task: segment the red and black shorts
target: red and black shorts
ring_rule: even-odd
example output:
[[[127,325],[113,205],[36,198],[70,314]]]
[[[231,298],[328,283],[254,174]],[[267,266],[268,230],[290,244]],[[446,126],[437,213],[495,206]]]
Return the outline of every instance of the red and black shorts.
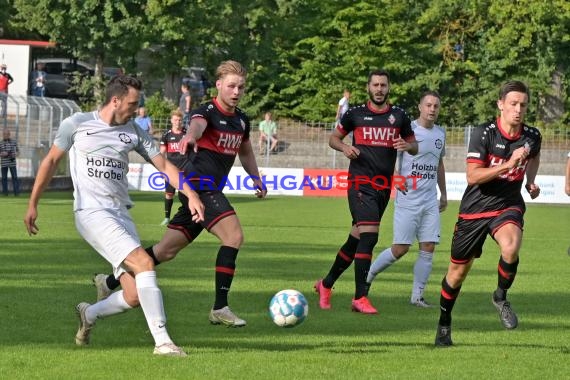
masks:
[[[503,226],[511,223],[517,225],[522,231],[524,224],[523,211],[515,208],[510,208],[495,216],[471,219],[459,217],[455,227],[451,249],[451,262],[458,264],[466,264],[474,258],[481,257],[483,245],[488,234],[493,237],[498,229]]]
[[[359,226],[364,225],[379,225],[388,204],[390,197],[390,189],[386,189],[378,190],[369,185],[359,185],[357,190],[356,186],[351,186],[347,191],[349,207],[351,213],[353,225]]]
[[[187,206],[188,204],[188,199],[183,193],[179,192],[179,200],[182,203],[177,212],[168,225],[168,228],[182,231],[191,242],[201,233],[204,228],[209,231],[215,224],[225,217],[236,214],[234,209],[224,194],[220,191],[197,191],[200,199],[205,207],[204,216],[204,221],[199,223],[192,221],[192,217],[190,211]]]

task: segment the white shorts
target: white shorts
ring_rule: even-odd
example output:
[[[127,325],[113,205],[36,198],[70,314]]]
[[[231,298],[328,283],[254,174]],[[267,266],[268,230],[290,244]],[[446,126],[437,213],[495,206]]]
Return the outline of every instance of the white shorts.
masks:
[[[123,266],[123,262],[132,251],[141,246],[141,243],[134,223],[130,215],[127,210],[103,209],[85,209],[75,211],[75,219],[76,227],[81,236],[102,256],[113,266],[113,271],[116,278],[128,270]]]
[[[393,230],[393,244],[406,244],[411,245],[417,237],[418,242],[433,242],[438,244],[440,239],[440,216],[438,203],[431,202],[428,204],[421,205],[413,208],[407,208],[400,206],[394,207]]]

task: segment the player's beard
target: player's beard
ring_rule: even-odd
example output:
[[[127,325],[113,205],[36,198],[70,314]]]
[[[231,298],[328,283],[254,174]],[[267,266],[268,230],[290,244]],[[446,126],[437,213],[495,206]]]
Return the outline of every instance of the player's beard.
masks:
[[[372,103],[379,107],[383,107],[387,102],[389,94],[389,92],[385,94],[382,101],[379,101],[381,102],[375,100],[374,97],[373,93],[369,91],[369,98]]]

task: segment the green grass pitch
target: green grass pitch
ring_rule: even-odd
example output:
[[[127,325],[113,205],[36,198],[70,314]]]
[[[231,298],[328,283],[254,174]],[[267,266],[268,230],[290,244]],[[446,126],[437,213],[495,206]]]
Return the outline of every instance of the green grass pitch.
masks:
[[[189,358],[168,358],[152,356],[153,343],[140,308],[96,323],[89,347],[76,347],[73,342],[78,323],[73,308],[80,301],[94,302],[96,292],[90,281],[94,272],[109,272],[109,265],[80,238],[73,224],[71,193],[46,193],[39,206],[39,236],[28,237],[22,221],[27,205],[27,197],[2,199],[0,253],[0,379],[370,379],[374,378],[471,379],[505,378],[522,379],[564,379],[570,372],[570,256],[566,253],[570,244],[570,206],[528,204],[519,272],[509,297],[521,323],[514,331],[504,331],[490,299],[497,282],[498,248],[489,237],[482,258],[475,263],[454,309],[453,338],[456,346],[448,349],[434,349],[433,344],[439,309],[418,309],[408,305],[415,249],[380,276],[374,284],[369,297],[380,313],[373,317],[349,311],[355,281],[352,267],[336,283],[330,311],[320,311],[312,286],[317,279],[325,275],[351,227],[346,199],[275,197],[259,200],[252,197],[231,197],[245,232],[245,242],[239,254],[236,274],[230,296],[230,306],[249,323],[246,328],[234,329],[210,325],[207,316],[213,302],[214,265],[218,244],[214,237],[205,233],[173,261],[158,267],[159,282],[162,289],[172,338],[189,353]],[[302,291],[310,303],[309,317],[302,325],[292,329],[279,328],[270,321],[266,307],[273,294],[288,287]],[[163,202],[161,193],[133,193],[136,206],[132,211],[145,247],[162,237]],[[459,204],[452,201],[442,220],[442,243],[438,247],[425,299],[438,305],[440,284],[449,262],[450,239]],[[392,242],[392,204],[385,214],[375,255]]]

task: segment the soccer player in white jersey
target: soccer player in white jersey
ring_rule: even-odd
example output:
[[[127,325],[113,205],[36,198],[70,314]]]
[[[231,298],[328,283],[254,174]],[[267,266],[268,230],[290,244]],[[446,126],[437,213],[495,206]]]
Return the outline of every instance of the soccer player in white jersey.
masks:
[[[166,329],[166,319],[161,291],[158,287],[153,260],[146,253],[142,247],[133,221],[128,211],[133,205],[128,193],[128,153],[134,150],[167,176],[173,185],[178,186],[179,170],[164,158],[150,136],[141,132],[132,119],[139,102],[139,95],[142,85],[138,79],[126,76],[116,76],[107,84],[105,104],[98,110],[86,113],[76,113],[62,122],[49,152],[41,164],[33,187],[24,221],[30,236],[38,233],[36,222],[38,215],[37,208],[41,195],[52,178],[61,159],[69,151],[70,169],[74,187],[74,211],[76,227],[83,238],[112,265],[116,277],[120,279],[123,290],[114,293],[107,298],[94,304],[83,302],[75,306],[81,324],[75,337],[76,345],[88,345],[90,332],[96,320],[123,312],[134,307],[141,306],[155,343],[154,355],[186,356],[185,352],[173,343]],[[204,207],[196,193],[185,183],[182,191],[188,198],[188,208],[197,222],[204,219]]]
[[[435,245],[439,243],[440,225],[440,213],[447,208],[447,197],[445,179],[445,170],[442,158],[445,153],[445,130],[435,124],[440,110],[440,97],[436,91],[427,91],[422,94],[418,108],[420,112],[419,118],[411,123],[418,145],[418,154],[413,156],[406,152],[399,153],[399,175],[406,177],[416,177],[406,179],[407,191],[398,191],[396,195],[394,217],[394,233],[392,246],[384,250],[373,263],[367,276],[368,285],[372,282],[378,274],[390,266],[407,253],[412,243],[417,238],[419,245],[419,253],[414,266],[414,278],[411,299],[411,304],[421,307],[432,307],[423,299],[424,292],[432,267],[433,256]],[[441,194],[438,202],[437,185]]]

